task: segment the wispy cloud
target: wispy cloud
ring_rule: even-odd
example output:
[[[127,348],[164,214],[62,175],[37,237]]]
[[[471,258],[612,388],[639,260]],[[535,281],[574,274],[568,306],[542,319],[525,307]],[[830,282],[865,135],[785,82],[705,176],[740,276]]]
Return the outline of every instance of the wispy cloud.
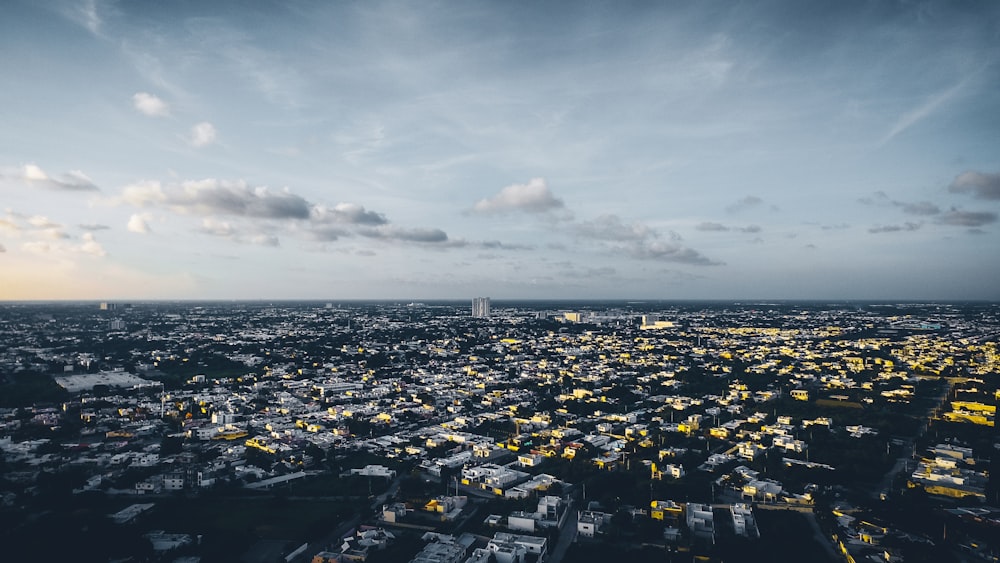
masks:
[[[615,253],[622,254],[641,260],[656,260],[697,265],[720,265],[721,262],[710,259],[699,252],[681,244],[682,237],[671,230],[665,240],[658,231],[640,222],[627,223],[615,215],[604,215],[595,219],[581,222],[573,226],[573,232],[582,237],[607,242],[610,250]]]
[[[98,0],[81,0],[64,3],[63,14],[70,19],[86,29],[91,33],[95,35],[100,35],[103,22],[99,12],[98,4]]]
[[[913,202],[906,202],[894,201],[893,204],[901,209],[904,213],[912,215],[925,216],[936,215],[941,212],[940,208],[936,205],[930,202],[925,201]]]
[[[731,213],[743,211],[761,206],[764,202],[762,198],[754,195],[749,195],[725,207],[727,211]]]
[[[920,229],[922,225],[921,223],[906,222],[906,223],[899,225],[881,225],[872,227],[868,229],[868,232],[875,234],[883,233],[902,232],[915,231]]]
[[[950,88],[934,95],[927,99],[921,104],[900,116],[886,134],[880,141],[879,145],[884,145],[898,135],[931,115],[940,107],[956,96],[965,86],[964,80]]]
[[[696,230],[710,232],[726,232],[730,230],[730,228],[720,223],[714,222],[706,222],[708,221],[697,224],[695,227]]]
[[[946,225],[972,227],[978,227],[996,222],[998,218],[998,214],[991,212],[985,212],[965,211],[956,209],[952,209],[940,216],[939,222]]]
[[[0,174],[0,177],[11,178],[22,181],[32,186],[53,190],[74,191],[98,191],[99,189],[87,175],[78,170],[73,170],[56,177],[52,177],[39,166],[33,163],[27,163],[20,170],[14,173]]]

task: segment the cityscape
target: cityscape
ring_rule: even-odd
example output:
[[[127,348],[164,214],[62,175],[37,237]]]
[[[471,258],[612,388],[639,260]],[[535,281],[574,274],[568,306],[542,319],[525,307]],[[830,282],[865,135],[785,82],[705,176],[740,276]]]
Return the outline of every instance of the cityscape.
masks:
[[[482,296],[465,302],[118,302],[4,303],[0,317],[0,482],[5,552],[15,560],[53,560],[69,547],[79,561],[154,561],[499,563],[601,561],[623,556],[639,561],[995,561],[1000,554],[995,415],[1000,392],[1000,307],[993,303],[561,301],[501,301]]]
[[[995,425],[1000,388],[1000,2],[988,0],[525,1],[399,0],[5,0],[0,24],[0,563],[69,560],[94,563],[1000,563],[1000,439]]]

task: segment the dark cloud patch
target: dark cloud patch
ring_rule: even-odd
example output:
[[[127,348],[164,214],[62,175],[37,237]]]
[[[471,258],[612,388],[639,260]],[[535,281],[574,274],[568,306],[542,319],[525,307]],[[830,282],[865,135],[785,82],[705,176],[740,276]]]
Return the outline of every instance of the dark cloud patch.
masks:
[[[365,237],[383,240],[409,242],[427,244],[443,244],[449,242],[449,237],[443,230],[435,228],[425,228],[407,229],[391,227],[377,228],[361,229],[357,233]]]
[[[2,244],[0,244],[0,253],[2,253],[6,252],[6,249],[4,245]]]
[[[351,203],[340,203],[331,209],[324,206],[315,206],[312,210],[310,219],[315,222],[326,223],[331,222],[345,224],[375,226],[388,224],[388,220],[383,214],[366,210],[363,206]]]
[[[889,197],[885,192],[877,191],[872,196],[861,198],[857,201],[867,206],[894,207],[898,208],[905,214],[920,216],[931,216],[939,214],[942,210],[935,204],[927,201],[911,202],[895,200]]]
[[[158,182],[149,182],[129,186],[124,191],[122,200],[137,206],[164,205],[179,213],[203,215],[223,215],[267,219],[309,219],[311,206],[307,200],[287,190],[276,191],[264,186],[253,187],[242,181],[226,181],[211,179],[185,182],[178,186],[163,186]]]
[[[876,205],[885,204],[889,203],[890,199],[885,192],[881,191],[876,191],[872,196],[868,196],[864,197],[858,199],[858,202],[865,205]]]
[[[708,258],[696,250],[677,244],[660,241],[651,241],[644,243],[631,245],[623,250],[636,259],[663,261],[703,266],[716,265],[722,265],[722,263]]]
[[[475,244],[480,247],[486,249],[518,250],[535,250],[535,247],[531,245],[527,245],[510,243],[505,243],[495,240],[491,240],[489,241],[481,241]]]
[[[885,225],[875,226],[868,229],[869,233],[877,234],[881,233],[904,232],[914,231],[918,230],[922,227],[921,223],[907,222],[901,225]]]
[[[754,233],[758,233],[762,231],[761,227],[757,225],[749,225],[738,229],[740,232],[753,234]]]
[[[953,209],[940,216],[939,222],[946,225],[970,227],[978,227],[996,222],[998,217],[996,213],[990,212],[983,212],[965,211]]]
[[[82,230],[94,232],[92,231],[96,231],[109,230],[111,227],[107,225],[99,224],[80,224],[76,226]]]
[[[761,206],[765,202],[759,196],[749,195],[727,206],[725,211],[732,212],[738,212],[754,208]]]
[[[898,207],[906,214],[922,216],[930,216],[939,214],[941,211],[937,205],[926,201],[914,202],[909,202],[893,201],[892,204]]]
[[[948,188],[948,192],[957,193],[968,194],[978,199],[987,200],[1000,200],[1000,173],[986,173],[971,171],[966,171],[955,178]]]
[[[624,254],[640,260],[654,260],[674,262],[696,265],[716,265],[721,264],[706,257],[697,251],[680,244],[682,237],[674,231],[667,231],[665,238],[657,231],[639,222],[627,223],[616,215],[604,215],[594,219],[576,224],[573,230],[578,236],[611,243],[614,252]]]
[[[726,232],[730,230],[730,228],[720,223],[714,222],[702,222],[695,226],[695,229],[699,231],[714,232]]]
[[[618,215],[601,215],[594,219],[577,223],[574,228],[575,233],[583,237],[608,241],[639,241],[658,236],[654,230],[647,226],[637,222],[626,224]]]
[[[339,227],[323,225],[313,226],[306,229],[307,237],[313,240],[324,242],[331,242],[350,235],[348,231]]]
[[[617,274],[616,268],[611,267],[598,267],[594,268],[587,268],[583,270],[582,275],[586,277],[604,277],[613,276]]]

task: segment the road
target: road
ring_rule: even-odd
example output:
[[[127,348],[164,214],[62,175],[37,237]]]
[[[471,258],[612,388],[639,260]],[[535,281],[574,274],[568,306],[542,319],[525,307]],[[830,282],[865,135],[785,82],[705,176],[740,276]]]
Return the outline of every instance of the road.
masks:
[[[947,401],[955,382],[952,378],[948,378],[948,384],[942,392],[935,403],[930,406],[927,411],[915,436],[907,440],[902,447],[904,450],[910,450],[913,446],[928,430],[931,418],[940,407]],[[894,466],[890,469],[871,493],[873,497],[878,498],[884,492],[892,493],[892,484],[897,474],[901,472],[910,470],[910,456],[898,458]]]
[[[559,540],[556,545],[551,551],[549,561],[551,563],[561,563],[562,560],[571,543],[575,540],[577,533],[578,514],[573,505],[575,501],[571,501],[567,507],[569,513],[559,536]]]

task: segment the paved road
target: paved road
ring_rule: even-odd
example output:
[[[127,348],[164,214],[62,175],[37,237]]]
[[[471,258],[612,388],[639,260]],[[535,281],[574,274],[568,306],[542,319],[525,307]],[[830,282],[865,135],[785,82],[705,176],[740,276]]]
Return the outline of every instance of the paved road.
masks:
[[[567,509],[569,512],[563,527],[560,533],[559,540],[550,553],[549,563],[561,563],[562,560],[571,543],[575,540],[577,533],[578,514],[574,507],[574,501],[570,501]]]

